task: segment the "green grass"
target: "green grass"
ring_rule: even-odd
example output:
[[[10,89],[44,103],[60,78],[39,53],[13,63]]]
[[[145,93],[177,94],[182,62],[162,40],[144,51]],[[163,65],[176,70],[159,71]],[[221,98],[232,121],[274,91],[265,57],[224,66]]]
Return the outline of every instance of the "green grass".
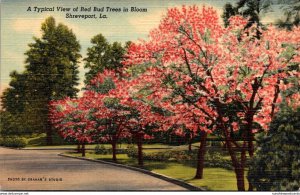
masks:
[[[165,175],[172,178],[178,179],[196,186],[204,188],[208,190],[219,191],[237,190],[236,184],[236,180],[234,172],[221,168],[204,168],[204,179],[194,179],[196,168],[190,164],[185,164],[177,162],[171,161],[149,161],[145,160],[144,163],[145,164],[144,168],[151,171],[161,174]],[[118,163],[138,167],[137,160],[128,157],[127,154],[117,154]],[[104,154],[96,154],[89,150],[86,154],[87,158],[104,160],[108,161],[112,161],[112,155],[110,154],[102,155]],[[79,157],[82,155],[77,153],[71,152],[66,153],[75,156]]]
[[[117,162],[121,164],[124,164],[132,166],[137,166],[137,164],[136,160],[128,157],[127,154],[117,154]],[[112,154],[96,154],[93,152],[86,152],[86,157],[91,159],[100,160],[111,161],[112,163]],[[81,157],[82,155],[81,153],[69,152],[66,153],[66,154],[78,157]]]
[[[108,160],[112,160],[112,154],[96,154],[92,152],[86,152],[86,157],[89,158],[95,159]],[[131,159],[126,155],[128,154],[117,154],[117,159],[120,160],[125,161]],[[67,154],[71,154],[72,156],[81,157],[81,153],[69,152],[67,152]]]
[[[32,147],[47,146],[46,138],[46,134],[44,133],[40,134],[35,134],[29,137],[27,137],[25,138],[27,142],[27,146],[25,147]],[[53,145],[62,145],[66,144],[66,140],[65,142],[59,135],[53,135],[52,137],[53,141]]]
[[[27,145],[26,147],[27,149],[36,148],[51,149],[61,149],[59,148],[64,149],[77,149],[77,145],[61,145],[45,146],[31,145]],[[94,145],[86,145],[86,149],[94,149],[96,145],[97,144],[92,144]]]
[[[166,144],[154,143],[156,144],[143,144],[143,148],[163,148],[168,149],[166,148],[171,148],[174,146],[170,146]]]
[[[47,146],[45,142],[45,137],[42,135],[40,135],[40,136],[32,138],[28,138],[26,139],[28,144],[27,144],[26,148],[37,148],[35,147],[44,148],[63,148],[76,149],[77,147],[77,145],[73,144],[55,144],[51,146]],[[145,148],[145,151],[155,152],[159,151],[163,149],[170,149],[174,146],[170,146],[163,144],[146,144],[142,147]],[[123,144],[117,144],[117,149],[127,149],[127,148],[129,144],[125,143],[121,143]],[[86,147],[86,149],[93,149],[95,148],[97,144],[87,144]],[[111,148],[111,144],[100,144],[103,145],[106,149],[110,149]],[[149,147],[149,151],[148,149]]]
[[[160,168],[156,168],[152,169],[152,171],[177,179],[182,180],[195,186],[201,187],[210,190],[218,191],[237,190],[236,183],[235,175],[233,171],[231,171],[221,168],[204,168],[204,178],[202,179],[194,179],[196,169],[195,168],[178,163],[168,163],[167,167],[162,169]]]

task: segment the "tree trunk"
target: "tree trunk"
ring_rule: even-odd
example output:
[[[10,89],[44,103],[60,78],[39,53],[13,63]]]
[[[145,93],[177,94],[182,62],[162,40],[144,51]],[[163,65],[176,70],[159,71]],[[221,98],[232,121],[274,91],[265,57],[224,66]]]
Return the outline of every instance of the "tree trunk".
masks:
[[[226,145],[232,161],[232,165],[233,165],[237,181],[237,185],[238,191],[245,191],[244,171],[245,159],[245,154],[246,150],[245,145],[246,142],[244,140],[244,144],[241,153],[241,162],[238,161],[237,156],[232,147],[232,142],[230,136],[230,135],[225,129],[225,139]]]
[[[116,144],[118,144],[114,141],[111,142],[112,148],[112,153],[113,157],[112,155],[112,159],[115,163],[117,161],[116,152]]]
[[[192,139],[189,139],[188,151],[192,151]]]
[[[86,152],[85,148],[85,144],[83,142],[81,150],[82,154],[82,157],[85,157],[85,152]]]
[[[250,139],[248,145],[248,150],[250,159],[253,158],[254,154],[254,147],[253,143],[254,137],[252,132],[249,132],[250,136],[249,135]],[[253,187],[252,183],[248,180],[249,186],[248,191],[253,191]]]
[[[46,127],[46,141],[47,145],[53,145],[52,132],[52,127],[49,121],[46,123],[48,123]]]
[[[253,191],[253,187],[252,183],[248,180],[249,186],[248,191]]]
[[[168,144],[168,146],[171,142],[171,138],[170,133],[167,133],[166,138],[166,144]]]
[[[138,164],[139,166],[143,166],[144,165],[143,158],[143,153],[142,148],[143,150],[142,145],[142,137],[143,139],[142,135],[143,136],[142,134],[138,134],[137,137],[138,154]]]
[[[240,167],[236,167],[235,170],[235,171],[237,182],[238,191],[245,191],[245,187],[244,176],[244,169]]]
[[[77,147],[77,153],[80,153],[81,151],[80,144],[78,142]]]
[[[247,122],[248,123],[247,126],[247,131],[248,147],[248,151],[250,159],[254,156],[254,147],[253,143],[254,139],[254,134],[252,133],[253,123],[253,115],[252,113],[248,115]],[[249,180],[248,179],[249,186],[248,191],[253,191],[253,186]]]
[[[226,142],[222,145],[222,150],[225,151],[226,151],[227,147]]]
[[[237,155],[232,146],[232,144],[235,144],[231,137],[230,133],[228,130],[228,129],[222,120],[223,115],[221,110],[222,106],[218,100],[217,103],[217,107],[219,115],[219,120],[220,124],[218,124],[218,128],[222,129],[223,133],[224,133],[225,141],[228,152],[230,155],[234,169],[237,181],[237,185],[238,191],[245,191],[244,171],[246,156],[246,150],[247,152],[245,134],[243,136],[244,139],[242,148],[241,146],[240,148],[237,144],[236,146],[238,150],[239,148],[241,153],[240,163],[237,157]]]
[[[206,143],[207,133],[203,131],[201,131],[200,143],[200,147],[198,151],[197,169],[196,172],[195,179],[202,179],[203,177],[204,160],[204,158],[206,150]]]
[[[234,169],[237,181],[237,185],[238,191],[245,191],[245,187],[244,172],[244,165],[245,163],[243,159],[245,158],[242,156],[246,154],[244,153],[246,152],[242,152],[243,154],[241,154],[241,160],[240,164],[236,158],[236,155],[235,155],[231,146],[231,144],[227,144],[230,155],[231,156],[232,162]]]

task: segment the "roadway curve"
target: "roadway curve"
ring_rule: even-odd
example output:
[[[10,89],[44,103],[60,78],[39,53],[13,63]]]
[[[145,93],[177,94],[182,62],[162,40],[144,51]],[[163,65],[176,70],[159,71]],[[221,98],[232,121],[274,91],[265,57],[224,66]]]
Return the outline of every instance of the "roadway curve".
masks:
[[[64,190],[79,191],[77,190],[108,191],[147,190],[147,191],[154,190],[174,190],[187,190],[182,187],[143,173],[111,165],[59,156],[57,154],[61,152],[56,150],[18,150],[3,148],[0,147],[0,190],[7,190],[11,191],[18,190],[49,190],[53,191],[58,190]]]

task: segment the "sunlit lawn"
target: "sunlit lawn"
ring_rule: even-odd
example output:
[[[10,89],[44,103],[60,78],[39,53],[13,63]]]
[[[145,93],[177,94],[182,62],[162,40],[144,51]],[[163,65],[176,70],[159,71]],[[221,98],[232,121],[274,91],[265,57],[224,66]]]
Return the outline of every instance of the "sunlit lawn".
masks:
[[[223,190],[221,191],[230,190],[237,190],[236,183],[235,175],[233,171],[231,171],[221,168],[205,168],[204,171],[204,178],[202,179],[194,179],[196,169],[194,167],[186,166],[182,164],[176,163],[166,163],[169,165],[164,169],[154,168],[153,171],[156,172],[160,173],[167,176],[181,180],[182,180],[195,186],[197,186],[205,188],[208,190]]]

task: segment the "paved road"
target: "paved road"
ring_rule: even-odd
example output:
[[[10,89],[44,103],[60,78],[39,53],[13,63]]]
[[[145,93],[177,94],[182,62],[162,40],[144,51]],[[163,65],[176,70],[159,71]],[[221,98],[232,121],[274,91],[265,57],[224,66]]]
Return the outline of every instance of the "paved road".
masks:
[[[110,165],[82,160],[58,156],[59,151],[41,150],[17,150],[2,148],[0,146],[0,190],[73,190],[129,190],[187,190],[184,188],[176,185],[142,173]]]

